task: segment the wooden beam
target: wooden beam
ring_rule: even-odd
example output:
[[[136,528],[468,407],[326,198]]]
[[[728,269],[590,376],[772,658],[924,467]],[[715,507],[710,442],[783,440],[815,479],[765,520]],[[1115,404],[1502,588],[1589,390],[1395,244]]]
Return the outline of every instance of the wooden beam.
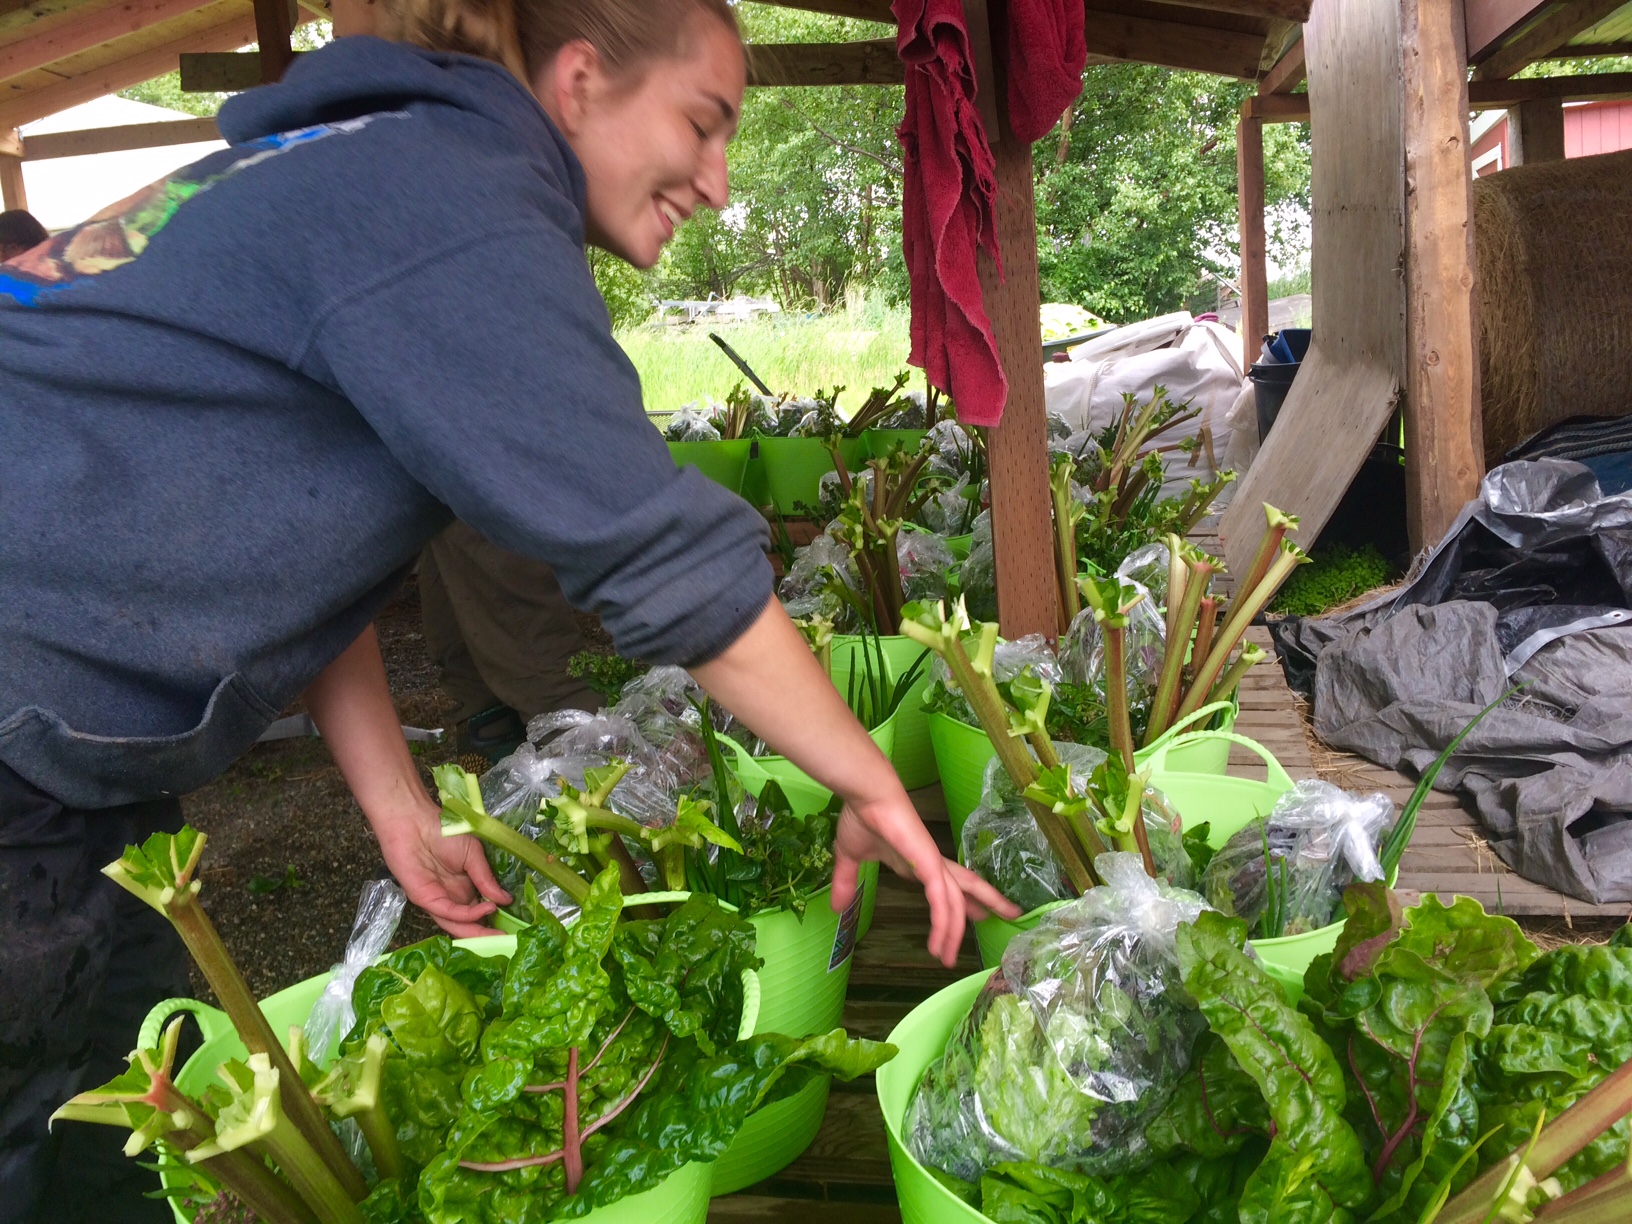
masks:
[[[1272,20],[1285,21],[1300,25],[1307,20],[1312,0],[1163,0],[1175,8],[1190,8],[1207,11],[1226,12]]]
[[[179,57],[189,53],[220,50],[246,44],[255,40],[254,16],[246,12],[220,24],[206,28],[100,68],[0,101],[0,129],[20,126],[75,105],[119,91],[174,70]]]
[[[262,83],[276,83],[291,64],[295,53],[291,43],[291,36],[296,24],[296,5],[294,0],[253,0]]]
[[[215,118],[195,118],[185,120],[165,121],[36,135],[27,139],[24,160],[35,161],[221,140]]]
[[[1548,55],[1542,58],[1549,60],[1584,58],[1620,57],[1632,55],[1632,40],[1619,42],[1588,44],[1569,43],[1556,48]]]
[[[1604,100],[1632,96],[1632,73],[1622,72],[1513,80],[1473,81],[1468,84],[1469,103],[1475,109],[1491,109],[1510,106],[1535,99],[1556,98],[1566,100]]]
[[[1262,121],[1243,115],[1238,124],[1237,139],[1238,169],[1238,215],[1241,268],[1240,335],[1245,362],[1250,363],[1257,359],[1262,339],[1268,333],[1267,250],[1265,208],[1266,188]]]
[[[20,134],[15,128],[10,130],[0,131],[0,156],[9,156],[17,158],[23,158],[25,152],[24,143]]]
[[[200,53],[181,55],[179,65],[180,87],[183,92],[239,92],[256,87],[263,82],[259,52],[228,52]]]
[[[1058,635],[1059,606],[1053,554],[1046,403],[1039,315],[1040,295],[1031,145],[1018,141],[1009,125],[1003,65],[994,59],[991,81],[982,80],[979,87],[995,99],[999,123],[988,131],[996,161],[996,230],[1004,265],[1002,277],[985,253],[978,255],[984,302],[994,330],[1001,363],[1008,380],[1008,397],[1001,424],[989,431],[988,440],[998,603],[1002,634],[1011,639],[1033,633]],[[992,31],[1003,27],[1007,0],[964,0],[990,9],[990,26],[970,26],[971,43],[990,42]]]
[[[1310,118],[1310,102],[1307,94],[1274,94],[1260,93],[1246,99],[1242,105],[1242,116],[1270,123],[1293,122],[1308,122]]]
[[[214,0],[126,0],[109,8],[99,9],[77,19],[56,23],[41,32],[0,47],[0,79],[15,77],[203,7]]]
[[[1526,100],[1508,112],[1509,131],[1513,139],[1514,165],[1564,160],[1566,155],[1562,98]]]
[[[1414,553],[1440,541],[1466,502],[1477,496],[1485,468],[1480,393],[1466,75],[1465,26],[1456,11],[1460,0],[1401,0],[1404,115],[1407,363],[1406,367],[1405,442],[1408,529]]]
[[[1311,168],[1313,343],[1273,427],[1221,520],[1220,535],[1231,571],[1244,574],[1263,534],[1265,502],[1303,518],[1296,540],[1306,547],[1317,539],[1396,407],[1404,366],[1403,216],[1402,91],[1398,0],[1319,0],[1304,29],[1309,87],[1320,151]]]
[[[1259,94],[1289,94],[1305,79],[1306,71],[1303,43],[1300,37],[1263,77],[1259,83]]]
[[[1508,35],[1549,5],[1553,0],[1466,0],[1464,7],[1466,38],[1470,62],[1478,61],[1495,49]]]
[[[26,189],[24,182],[21,158],[8,154],[0,154],[0,203],[6,211],[28,208]]]
[[[896,41],[892,38],[839,44],[754,44],[749,46],[749,86],[817,86],[878,84],[895,85],[903,83],[905,70],[896,52]]]
[[[1531,63],[1544,58],[1576,35],[1596,25],[1625,4],[1627,0],[1572,0],[1496,50],[1474,70],[1474,80],[1507,79]]]
[[[1247,80],[1257,79],[1264,40],[1261,35],[1212,29],[1176,22],[1091,10],[1087,14],[1086,39],[1090,62],[1135,62],[1205,72]]]

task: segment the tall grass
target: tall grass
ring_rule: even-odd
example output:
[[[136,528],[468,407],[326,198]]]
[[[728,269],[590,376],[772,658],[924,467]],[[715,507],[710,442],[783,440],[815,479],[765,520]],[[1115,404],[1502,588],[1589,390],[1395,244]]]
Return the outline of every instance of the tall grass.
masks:
[[[775,392],[792,392],[802,396],[839,384],[847,388],[840,408],[855,408],[873,386],[888,386],[895,374],[907,368],[909,315],[906,309],[865,302],[821,316],[775,315],[735,324],[702,321],[691,325],[641,326],[620,331],[616,337],[640,373],[647,412],[667,412],[705,397],[722,399],[743,376],[707,335],[716,330]],[[922,388],[922,374],[915,371],[910,387]]]

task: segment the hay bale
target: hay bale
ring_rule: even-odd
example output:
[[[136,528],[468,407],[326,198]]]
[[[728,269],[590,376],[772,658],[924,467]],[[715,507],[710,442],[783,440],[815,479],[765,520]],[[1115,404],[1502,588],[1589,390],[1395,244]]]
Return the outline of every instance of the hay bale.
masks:
[[[1487,463],[1498,463],[1507,450],[1554,423],[1578,415],[1616,416],[1632,412],[1632,153],[1624,152],[1519,167],[1477,180],[1472,186],[1477,267],[1484,436]]]

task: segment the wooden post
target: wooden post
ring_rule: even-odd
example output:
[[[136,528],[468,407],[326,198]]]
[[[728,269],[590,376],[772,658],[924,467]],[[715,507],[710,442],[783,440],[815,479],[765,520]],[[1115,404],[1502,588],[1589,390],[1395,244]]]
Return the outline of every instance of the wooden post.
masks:
[[[28,207],[22,168],[22,143],[19,133],[14,130],[0,135],[0,197],[4,210],[24,209]]]
[[[1401,0],[1404,93],[1406,352],[1405,438],[1408,528],[1414,551],[1437,543],[1466,502],[1476,496],[1484,470],[1474,272],[1464,18],[1461,1]]]
[[[293,0],[254,0],[253,4],[259,48],[262,83],[275,83],[280,79],[293,59],[291,36],[296,23],[296,5]]]
[[[996,574],[1001,631],[1009,639],[1035,633],[1058,635],[1058,592],[1054,566],[1046,409],[1039,313],[1040,291],[1031,147],[1016,138],[1009,125],[1003,66],[995,62],[988,93],[984,77],[979,83],[998,122],[987,130],[996,160],[997,197],[996,228],[1006,276],[1000,278],[991,260],[981,253],[979,267],[984,299],[1008,383],[1008,397],[1002,421],[988,436]],[[1006,0],[966,1],[966,10],[990,9],[990,25],[970,21],[969,33],[977,64],[990,61],[991,31],[1004,23]]]
[[[1241,295],[1239,332],[1246,364],[1257,360],[1263,338],[1268,331],[1267,248],[1265,212],[1265,180],[1262,120],[1243,114],[1237,132],[1239,242],[1241,263],[1240,284]]]
[[[1563,98],[1524,100],[1508,112],[1509,130],[1513,137],[1514,165],[1565,160]]]

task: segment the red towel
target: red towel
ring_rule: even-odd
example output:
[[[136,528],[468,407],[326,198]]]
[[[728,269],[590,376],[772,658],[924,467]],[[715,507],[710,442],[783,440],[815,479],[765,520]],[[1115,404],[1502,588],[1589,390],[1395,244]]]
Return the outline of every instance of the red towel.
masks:
[[[995,229],[995,162],[975,103],[976,79],[961,0],[894,0],[892,8],[898,22],[898,52],[906,67],[906,111],[898,133],[904,151],[903,248],[911,288],[911,364],[924,368],[930,381],[952,397],[962,422],[995,426],[1001,419],[1008,389],[977,275],[977,250],[985,248],[1002,269]],[[1010,120],[1021,139],[1031,142],[1047,132],[1078,92],[1085,58],[1083,6],[1070,0],[1011,0],[998,55],[1008,54]]]

